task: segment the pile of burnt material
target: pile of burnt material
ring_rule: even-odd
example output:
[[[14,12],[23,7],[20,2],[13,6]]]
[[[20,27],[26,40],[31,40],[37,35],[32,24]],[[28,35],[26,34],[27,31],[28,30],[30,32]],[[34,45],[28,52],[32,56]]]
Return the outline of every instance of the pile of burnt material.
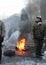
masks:
[[[15,51],[11,50],[7,50],[5,51],[4,52],[4,56],[10,56],[8,57],[15,56]]]

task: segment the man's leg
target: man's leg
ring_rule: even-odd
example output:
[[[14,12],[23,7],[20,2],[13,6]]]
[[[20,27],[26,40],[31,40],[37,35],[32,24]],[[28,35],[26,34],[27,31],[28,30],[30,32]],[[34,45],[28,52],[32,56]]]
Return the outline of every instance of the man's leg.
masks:
[[[42,54],[42,50],[41,52],[43,44],[42,40],[38,40],[36,50],[36,56],[40,58]]]
[[[42,56],[42,52],[43,40],[40,40],[39,43],[39,50],[38,48],[39,52],[39,56]]]
[[[0,62],[1,64],[2,53],[2,49],[1,46],[2,48],[1,42],[0,40]]]
[[[4,38],[2,37],[0,37],[0,62],[1,64],[2,54],[2,43]]]
[[[39,57],[39,41],[37,39],[36,48],[36,57]]]
[[[39,42],[37,39],[34,39],[35,45],[35,50],[36,58],[39,54],[38,53],[38,48],[39,44],[38,46]]]

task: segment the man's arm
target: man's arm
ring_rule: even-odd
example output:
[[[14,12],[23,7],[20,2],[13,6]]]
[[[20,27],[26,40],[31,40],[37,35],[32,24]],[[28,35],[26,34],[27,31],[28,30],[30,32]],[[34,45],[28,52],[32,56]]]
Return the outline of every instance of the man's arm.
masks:
[[[35,26],[33,26],[33,37],[35,40],[36,35],[35,37]]]
[[[2,37],[5,37],[5,26],[3,22],[2,23]]]

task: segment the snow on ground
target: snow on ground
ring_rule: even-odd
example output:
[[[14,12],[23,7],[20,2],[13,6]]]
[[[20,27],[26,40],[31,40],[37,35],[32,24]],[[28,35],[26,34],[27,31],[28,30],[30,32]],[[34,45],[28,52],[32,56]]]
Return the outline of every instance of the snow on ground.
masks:
[[[35,58],[30,56],[30,57],[18,56],[11,57],[7,57],[3,56],[2,59],[2,64],[0,64],[1,65],[46,65],[46,59],[42,60],[39,60]]]
[[[0,64],[1,65],[46,65],[46,50],[44,53],[43,59],[41,60],[38,59],[31,55],[32,56],[20,56],[16,55],[12,57],[10,57],[2,55],[2,64]],[[4,53],[4,48],[2,48],[2,49]],[[13,47],[12,48],[13,50]]]
[[[0,64],[1,65],[46,65],[46,51],[44,51],[44,55],[42,60],[39,60],[32,56],[33,55],[29,56],[18,56],[16,55],[12,57],[7,57],[3,55],[4,51],[8,49],[12,49],[10,50],[14,49],[15,51],[15,46],[19,36],[20,32],[19,31],[15,31],[17,32],[14,32],[8,40],[3,42],[3,46],[4,45],[2,49],[3,53],[2,51],[2,64]]]
[[[16,46],[18,39],[20,33],[21,32],[17,31],[13,33],[12,34],[8,40],[3,40],[5,41],[1,44],[4,45],[5,48],[10,48],[14,46]]]

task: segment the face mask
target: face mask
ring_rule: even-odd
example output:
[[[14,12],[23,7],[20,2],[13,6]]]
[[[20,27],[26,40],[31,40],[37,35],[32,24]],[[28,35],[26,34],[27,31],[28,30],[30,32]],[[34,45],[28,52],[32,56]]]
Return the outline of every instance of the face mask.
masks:
[[[36,21],[40,21],[37,17]]]

